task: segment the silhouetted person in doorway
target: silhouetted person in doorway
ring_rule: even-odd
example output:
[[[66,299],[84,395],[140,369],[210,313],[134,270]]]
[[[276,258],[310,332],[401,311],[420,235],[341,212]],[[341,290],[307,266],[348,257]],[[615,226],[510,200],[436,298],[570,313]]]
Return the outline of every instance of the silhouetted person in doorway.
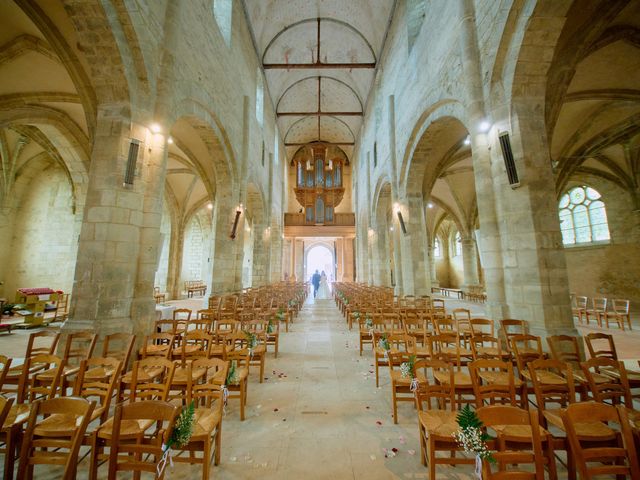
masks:
[[[320,284],[321,276],[318,271],[317,269],[311,279],[314,289],[314,298],[316,297],[318,289]]]

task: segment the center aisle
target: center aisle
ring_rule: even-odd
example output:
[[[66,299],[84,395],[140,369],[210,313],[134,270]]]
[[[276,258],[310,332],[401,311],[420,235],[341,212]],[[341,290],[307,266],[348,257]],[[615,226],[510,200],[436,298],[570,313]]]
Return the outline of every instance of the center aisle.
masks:
[[[212,477],[222,479],[366,479],[404,479],[427,478],[427,469],[421,465],[416,412],[410,403],[399,404],[399,425],[393,425],[388,372],[381,369],[380,389],[376,389],[371,347],[360,358],[357,330],[349,331],[333,300],[314,300],[310,298],[287,333],[281,333],[279,358],[275,360],[271,351],[267,358],[264,383],[260,385],[253,369],[248,392],[247,419],[239,422],[237,402],[230,402],[223,424],[221,465],[212,469]],[[440,468],[456,474],[459,479],[460,469]]]

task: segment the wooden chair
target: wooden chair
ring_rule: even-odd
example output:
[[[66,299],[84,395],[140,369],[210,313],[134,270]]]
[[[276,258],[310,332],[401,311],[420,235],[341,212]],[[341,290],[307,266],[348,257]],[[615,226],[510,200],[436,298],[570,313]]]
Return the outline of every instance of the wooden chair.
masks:
[[[142,347],[139,351],[139,354],[142,359],[149,357],[154,357],[169,358],[174,347],[176,335],[172,333],[155,333],[146,336]]]
[[[30,334],[25,355],[25,359],[41,354],[50,355],[54,354],[59,338],[60,334],[49,330],[44,330]],[[24,370],[24,364],[22,365],[15,365],[9,369],[0,388],[0,394],[19,396]],[[34,363],[27,375],[33,374],[44,369],[46,365]]]
[[[469,347],[469,341],[473,335],[473,330],[471,326],[471,313],[469,309],[461,308],[457,308],[452,311],[453,320],[455,321],[455,327],[463,342],[465,347]]]
[[[166,462],[161,468],[158,475],[157,470],[164,453],[164,445],[168,445],[179,411],[177,406],[161,401],[148,400],[124,405],[116,405],[109,456],[109,480],[116,480],[118,471],[141,472],[153,473],[158,480],[164,478]],[[148,424],[155,427],[152,432],[147,432],[148,428],[140,435],[133,439],[129,439],[127,435],[122,435],[130,421],[136,424]]]
[[[0,355],[0,392],[1,390],[3,385],[6,377],[8,375],[12,361],[12,359],[6,356],[2,355]]]
[[[474,463],[474,459],[455,457],[454,453],[463,450],[452,435],[458,430],[455,391],[455,383],[453,366],[445,361],[435,360],[420,360],[415,363],[416,372],[422,372],[424,380],[420,382],[416,391],[416,403],[418,410],[418,421],[421,451],[421,463],[429,467],[429,479],[436,479],[436,466],[439,464],[454,465]],[[451,452],[451,457],[437,456],[435,453],[444,451]]]
[[[614,360],[618,360],[617,352],[613,338],[613,335],[597,332],[587,334],[584,338],[586,343],[590,358],[608,358]],[[607,344],[602,346],[603,341]]]
[[[553,446],[550,434],[539,425],[536,410],[528,411],[514,406],[498,405],[480,407],[475,411],[485,428],[494,430],[497,434],[497,439],[486,441],[490,448],[499,470],[494,473],[490,464],[485,458],[482,463],[482,478],[499,480],[506,479],[521,479],[544,480],[544,465],[548,466],[550,479],[557,479]],[[517,466],[524,464],[533,465],[534,472],[520,469],[508,469],[509,466]],[[543,441],[546,448],[543,449]]]
[[[6,480],[12,480],[14,472],[14,463],[20,447],[23,429],[23,425],[29,420],[31,407],[29,404],[18,404],[14,403],[14,398],[6,400],[9,406],[9,410],[0,425],[0,443],[4,443],[4,447],[1,451],[5,453],[3,479]],[[0,399],[5,399],[5,397],[0,396]]]
[[[628,476],[634,480],[640,479],[640,468],[626,410],[621,406],[612,406],[594,402],[573,403],[560,413],[575,460],[576,466],[581,478],[587,480],[604,475],[621,475]],[[595,422],[605,424],[609,426],[614,423],[620,426],[620,433],[614,435],[608,446],[604,447],[602,442],[587,446],[581,437],[577,425],[591,424]],[[597,461],[600,465],[594,466]]]
[[[73,391],[74,397],[81,397],[90,400],[95,399],[95,406],[90,421],[99,420],[99,424],[106,422],[108,418],[110,405],[120,378],[122,367],[122,362],[114,358],[94,357],[82,361],[80,365]]]
[[[134,362],[133,368],[131,372],[131,383],[129,400],[132,402],[139,400],[157,400],[166,401],[172,384],[175,370],[175,364],[167,359],[159,357],[150,357],[145,359]],[[157,374],[158,370],[162,373]]]
[[[203,383],[196,384],[190,381],[187,388],[187,405],[194,401],[195,407],[193,432],[188,444],[180,447],[181,452],[189,452],[189,457],[174,456],[174,462],[180,462],[203,465],[202,480],[210,479],[210,463],[215,457],[214,464],[218,465],[220,460],[221,442],[221,433],[223,413],[223,396],[222,389],[228,370],[228,363],[219,359],[200,359],[190,363],[189,368],[194,369],[204,368],[211,371],[211,375],[207,375]],[[202,452],[201,458],[195,456],[195,452]],[[193,378],[192,374],[187,378]]]
[[[227,399],[238,399],[240,404],[240,418],[243,422],[245,418],[245,408],[247,403],[248,389],[249,363],[250,361],[248,349],[240,349],[228,352],[227,357],[230,363],[230,369],[235,368],[236,383],[230,384],[225,381],[228,394]]]
[[[470,343],[472,354],[474,360],[483,359],[497,359],[507,361],[511,361],[511,353],[502,351],[501,343],[499,339],[495,337],[486,335],[474,335],[471,339]]]
[[[481,318],[470,318],[469,322],[473,336],[474,337],[482,337],[484,336],[495,337],[495,329],[493,320],[489,319]]]
[[[505,343],[505,349],[511,353],[513,353],[511,347],[511,338],[514,336],[527,334],[527,324],[525,320],[511,319],[501,319],[500,322],[500,333]]]
[[[55,313],[52,322],[62,322],[67,319],[69,310],[69,306],[70,294],[61,293],[63,294],[59,294],[58,299],[55,303]]]
[[[105,337],[101,356],[104,358],[114,358],[122,362],[122,371],[127,371],[136,336],[132,334],[120,333],[114,333]]]
[[[43,354],[34,356],[26,359],[23,365],[23,373],[21,377],[17,401],[21,403],[27,402],[32,403],[36,400],[50,399],[55,396],[61,381],[61,377],[63,372],[64,363],[62,359],[54,355]],[[31,371],[47,370],[50,374],[46,379],[35,380],[37,373],[30,375]]]
[[[175,334],[179,334],[187,330],[188,330],[188,326],[191,320],[192,310],[187,308],[179,308],[173,311],[173,319],[175,331],[174,332]]]
[[[630,317],[630,304],[629,300],[623,299],[613,299],[612,304],[612,311],[606,311],[601,314],[601,318],[605,319],[606,328],[609,328],[609,321],[612,320],[616,322],[621,330],[624,330],[624,325],[626,321],[630,331],[632,328]]]
[[[173,361],[179,360],[183,368],[188,361],[201,357],[208,358],[212,343],[213,343],[213,336],[205,330],[196,329],[182,333],[182,339],[179,346],[172,349],[171,357]]]
[[[91,357],[95,348],[97,339],[97,335],[92,332],[81,331],[69,334],[66,339],[64,353],[62,358],[64,365],[60,380],[60,387],[61,393],[64,397],[68,388],[73,386],[72,378],[76,375],[79,369],[80,362],[84,359]],[[54,371],[50,370],[35,374],[35,384],[42,382],[50,383]]]
[[[428,344],[426,337],[431,335],[431,332],[428,327],[428,321],[425,316],[419,315],[414,312],[407,312],[402,320],[403,327],[405,333],[414,337],[416,342],[424,346]]]
[[[572,305],[572,317],[576,317],[580,323],[583,323],[583,319],[586,313],[587,306],[588,302],[588,298],[585,296],[575,296],[575,305]]]
[[[62,479],[67,480],[75,479],[79,452],[83,437],[95,406],[94,402],[90,402],[81,398],[66,398],[61,397],[34,402],[22,442],[18,475],[20,479],[33,479],[34,465],[58,465],[64,467]],[[38,416],[44,416],[42,420],[38,422]]]
[[[453,363],[459,368],[464,365],[466,365],[473,360],[473,352],[462,344],[463,342],[462,338],[456,330],[447,330],[441,329],[440,333],[431,337],[432,345],[432,351],[437,353],[438,355],[446,357],[448,362]]]
[[[586,324],[589,324],[591,317],[595,317],[596,322],[600,328],[602,325],[602,319],[607,310],[607,298],[601,297],[594,297],[592,301],[592,308],[586,308],[585,311],[584,317],[586,321]]]
[[[412,390],[412,377],[403,377],[400,367],[404,363],[409,363],[413,357],[415,363],[415,357],[412,353],[404,351],[389,351],[389,370],[391,382],[392,405],[394,422],[396,424],[398,423],[397,410],[397,405],[399,401],[404,401],[415,402],[414,390]],[[418,382],[427,380],[421,377],[418,378],[414,368],[413,374],[416,378]]]
[[[581,363],[581,367],[589,385],[589,387],[595,401],[600,402],[611,402],[615,404],[623,403],[628,408],[633,408],[632,398],[625,367],[623,362],[610,359],[609,358],[599,357]],[[594,378],[594,373],[599,373],[605,371],[607,372],[606,377],[610,380],[606,382],[597,382]]]
[[[515,359],[519,375],[524,379],[531,380],[527,378],[528,374],[527,364],[531,361],[545,357],[542,348],[541,338],[538,336],[526,334],[528,335],[515,335],[510,338],[511,344],[511,350]]]
[[[502,361],[498,359],[482,359],[473,361],[469,365],[469,369],[476,401],[477,408],[484,406],[486,401],[489,405],[500,404],[505,404],[516,405],[516,380],[514,376],[513,367],[511,363]]]
[[[266,342],[266,346],[272,345],[274,348],[274,355],[277,359],[279,350],[280,328],[280,323],[271,313],[267,313],[267,325]]]

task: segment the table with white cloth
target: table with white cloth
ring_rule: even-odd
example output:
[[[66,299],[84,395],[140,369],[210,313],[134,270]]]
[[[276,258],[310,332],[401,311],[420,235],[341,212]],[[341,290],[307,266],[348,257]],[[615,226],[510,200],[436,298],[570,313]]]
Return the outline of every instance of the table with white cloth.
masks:
[[[156,312],[160,312],[160,315],[156,319],[161,320],[173,319],[173,313],[176,309],[176,305],[157,304],[155,307]]]

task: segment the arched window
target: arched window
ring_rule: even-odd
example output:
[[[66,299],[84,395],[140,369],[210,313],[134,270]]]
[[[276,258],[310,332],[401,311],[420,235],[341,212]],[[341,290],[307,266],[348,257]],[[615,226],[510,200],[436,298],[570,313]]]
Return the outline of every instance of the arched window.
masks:
[[[433,252],[434,257],[440,257],[442,256],[441,249],[440,240],[436,237],[434,241]]]
[[[461,236],[460,232],[456,232],[456,233],[454,241],[454,249],[455,255],[453,256],[457,256],[462,255]]]
[[[589,186],[579,186],[570,190],[562,196],[559,202],[559,214],[563,243],[567,245],[605,241],[610,239],[605,206],[601,199],[601,194]]]
[[[233,7],[232,0],[214,0],[213,7],[214,16],[221,33],[227,46],[230,47],[231,42],[232,20],[232,11]]]

